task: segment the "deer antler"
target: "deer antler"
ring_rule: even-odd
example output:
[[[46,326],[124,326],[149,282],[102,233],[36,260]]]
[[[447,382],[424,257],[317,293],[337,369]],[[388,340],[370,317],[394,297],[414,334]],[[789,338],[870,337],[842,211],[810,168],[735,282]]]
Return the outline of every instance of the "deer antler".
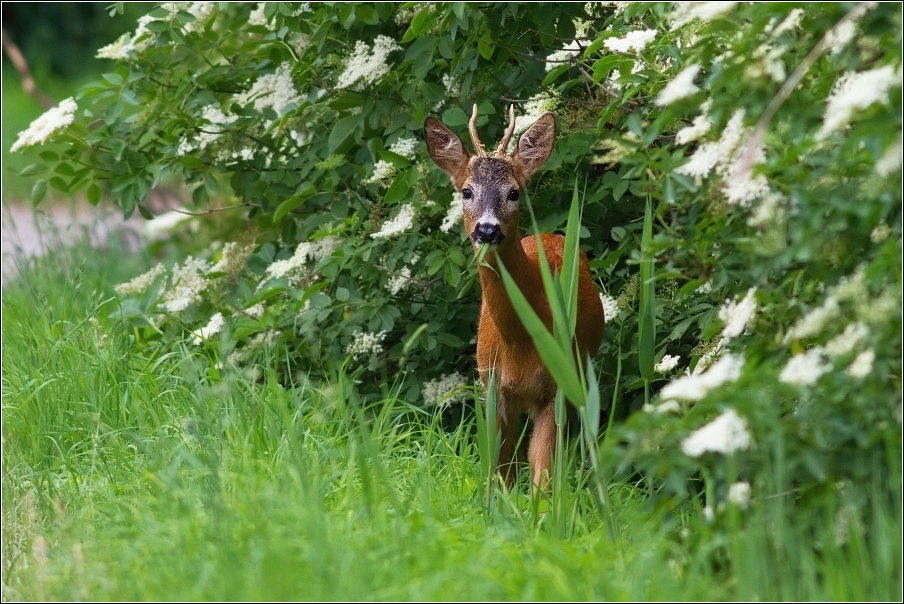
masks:
[[[510,141],[516,125],[515,120],[514,107],[511,103],[509,113],[509,124],[505,134],[498,146],[495,152],[495,157],[503,157]]]
[[[473,107],[472,116],[469,122],[469,130],[473,145],[474,145],[476,155],[479,157],[487,157],[484,147],[480,141],[477,133],[476,122],[478,115],[478,110],[476,102]]]

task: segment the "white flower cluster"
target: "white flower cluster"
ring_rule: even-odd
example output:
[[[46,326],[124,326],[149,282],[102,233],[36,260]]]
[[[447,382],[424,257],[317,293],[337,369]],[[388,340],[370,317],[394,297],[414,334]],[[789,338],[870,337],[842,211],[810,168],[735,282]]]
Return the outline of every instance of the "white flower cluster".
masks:
[[[390,163],[384,160],[378,160],[374,166],[373,171],[370,177],[364,181],[367,184],[387,184],[395,173],[395,167]]]
[[[649,30],[638,30],[630,32],[622,38],[609,38],[604,41],[604,46],[611,51],[629,55],[632,51],[639,53],[652,41],[656,38],[656,30]]]
[[[826,35],[826,41],[830,50],[831,54],[837,54],[841,52],[856,35],[858,23],[859,19],[867,12],[876,6],[878,2],[859,2],[851,11],[848,16],[849,18],[843,23],[832,28]]]
[[[379,231],[371,234],[371,238],[389,238],[405,232],[412,226],[415,215],[415,209],[411,203],[402,206],[394,218],[384,223]]]
[[[160,20],[171,19],[174,14],[180,11],[186,11],[194,16],[195,20],[183,26],[183,32],[188,33],[201,30],[209,19],[213,16],[216,6],[214,2],[169,2],[161,4],[160,8],[169,11],[170,15],[164,19],[159,19],[146,15],[139,18],[137,28],[134,34],[125,34],[113,43],[98,50],[95,57],[118,60],[129,60],[134,58],[134,54],[149,48],[154,42],[154,35],[147,27],[151,22]]]
[[[891,65],[885,66],[862,72],[845,74],[836,82],[829,96],[823,121],[823,125],[817,134],[817,139],[822,139],[847,125],[855,111],[864,109],[876,102],[887,103],[889,91],[902,85],[902,74]]]
[[[794,339],[801,339],[811,337],[820,333],[827,323],[837,317],[840,313],[840,308],[837,299],[833,296],[829,294],[821,306],[815,308],[799,319],[786,335],[785,340],[786,343]]]
[[[748,507],[750,502],[752,489],[750,484],[744,481],[734,482],[729,488],[728,495],[728,501],[743,509]]]
[[[518,142],[519,137],[543,115],[544,113],[555,110],[557,99],[546,94],[542,93],[533,97],[523,104],[524,114],[515,116],[515,127],[506,152],[509,153],[513,152]]]
[[[711,129],[712,125],[708,115],[711,105],[711,100],[707,100],[700,106],[701,112],[694,120],[691,125],[681,129],[676,135],[676,144],[686,144],[696,140],[705,134]]]
[[[11,153],[27,147],[44,143],[56,132],[69,126],[73,121],[77,105],[71,97],[60,103],[57,107],[51,108],[31,123],[25,131],[20,132],[16,141],[10,149]]]
[[[546,71],[549,72],[563,64],[570,62],[582,52],[581,45],[577,40],[574,40],[567,44],[561,49],[549,54],[546,59]]]
[[[705,397],[710,391],[727,383],[736,381],[741,373],[744,363],[743,358],[728,353],[710,366],[706,371],[689,375],[684,375],[666,385],[661,391],[661,397],[665,400],[671,399],[697,401]]]
[[[264,74],[257,79],[249,90],[234,97],[234,102],[244,106],[252,102],[255,109],[260,111],[266,108],[271,108],[279,114],[283,114],[290,105],[300,103],[301,98],[294,84],[291,73],[291,66],[289,62],[283,62],[273,74]]]
[[[359,89],[368,84],[372,84],[389,72],[391,68],[388,59],[390,52],[402,49],[394,40],[386,36],[380,35],[375,39],[372,50],[366,43],[360,40],[356,42],[355,50],[347,61],[345,69],[339,77],[337,83],[337,89]]]
[[[266,9],[266,2],[257,3],[257,6],[249,15],[247,23],[250,26],[267,26],[268,24],[265,13]]]
[[[181,312],[193,303],[201,301],[200,293],[206,289],[211,283],[205,276],[210,267],[207,261],[189,256],[182,265],[176,264],[172,270],[172,288],[164,294],[162,308],[169,312]]]
[[[149,271],[137,277],[126,283],[120,284],[114,287],[117,294],[121,296],[131,295],[133,294],[138,295],[142,294],[155,282],[157,278],[165,272],[163,264],[159,263]]]
[[[779,380],[784,383],[795,385],[812,385],[824,374],[831,370],[832,366],[824,360],[824,349],[820,345],[809,349],[805,353],[796,355],[790,359],[780,373]]]
[[[203,108],[201,116],[204,120],[208,121],[210,125],[203,126],[197,134],[195,140],[183,137],[177,150],[177,155],[182,156],[196,149],[207,149],[210,145],[218,140],[225,130],[225,127],[235,121],[235,117],[224,114],[219,106],[211,104]]]
[[[751,440],[744,418],[732,409],[728,409],[710,423],[698,429],[682,441],[681,447],[683,452],[690,457],[698,457],[707,452],[726,454],[739,450],[745,450],[749,448]]]
[[[606,321],[610,321],[618,315],[620,307],[617,299],[600,292],[600,299],[602,303]]]
[[[881,177],[887,176],[902,167],[902,159],[904,159],[904,139],[900,132],[897,140],[891,144],[880,159],[875,163],[875,173]]]
[[[691,176],[699,181],[707,176],[714,170],[724,178],[722,190],[730,204],[746,206],[769,192],[768,182],[762,174],[753,175],[752,167],[764,159],[764,153],[761,147],[753,152],[754,160],[749,166],[746,162],[747,152],[747,144],[741,144],[746,135],[746,131],[743,125],[744,110],[740,109],[734,113],[726,125],[719,141],[708,142],[700,146],[692,156],[689,162],[678,168],[677,172]]]
[[[708,2],[698,1],[696,2],[675,2],[671,16],[672,26],[672,30],[677,28],[692,20],[698,20],[706,22],[711,21],[734,8],[737,2]]]
[[[389,151],[402,156],[412,161],[416,160],[416,154],[418,146],[418,140],[412,137],[404,138],[398,140],[389,147]]]
[[[787,49],[783,45],[775,46],[769,43],[764,43],[757,48],[751,55],[752,60],[747,66],[745,73],[747,77],[753,79],[763,77],[769,78],[777,83],[784,83],[787,74],[784,62],[780,59]]]
[[[382,343],[388,333],[384,331],[376,333],[357,331],[353,334],[353,340],[345,349],[346,354],[354,358],[361,355],[377,354],[383,351]]]
[[[875,352],[871,349],[867,349],[858,354],[846,371],[853,377],[858,378],[864,378],[871,372],[875,358]]]
[[[248,243],[228,242],[224,244],[221,254],[221,259],[209,270],[212,272],[219,272],[234,273],[244,267],[248,257],[250,256],[254,249],[254,243]]]
[[[456,192],[441,225],[440,230],[445,233],[461,223],[463,219],[463,209],[462,200],[460,194]]]
[[[687,67],[677,74],[660,92],[657,96],[654,101],[658,106],[667,106],[675,101],[692,95],[698,92],[699,88],[694,84],[694,80],[702,68],[699,64],[694,64]]]
[[[746,327],[753,317],[757,307],[755,296],[756,288],[750,288],[744,298],[739,303],[736,299],[733,301],[725,301],[718,313],[719,318],[725,323],[722,333],[723,337],[729,339],[735,338],[743,333]]]
[[[212,316],[207,325],[199,330],[192,333],[194,344],[198,345],[205,341],[210,339],[214,335],[220,332],[225,323],[225,319],[221,313],[218,312]]]
[[[673,370],[677,365],[680,359],[680,357],[676,355],[664,355],[662,359],[654,366],[654,371],[661,373],[667,373]]]
[[[463,402],[468,399],[469,389],[468,379],[463,375],[456,373],[452,373],[443,376],[440,378],[426,382],[423,387],[422,395],[427,406],[436,406],[440,408],[446,408],[455,403]]]
[[[770,34],[774,39],[785,33],[798,28],[805,13],[803,9],[796,8],[791,11],[788,14],[782,22],[776,27],[774,27],[775,19],[773,18],[769,23],[765,29],[765,33]]]
[[[409,285],[411,284],[411,267],[406,266],[396,275],[391,278],[387,284],[387,288],[392,295],[396,295],[403,290]]]
[[[341,244],[341,240],[337,237],[325,237],[314,241],[300,243],[291,258],[274,262],[267,268],[268,278],[287,277],[291,287],[297,286],[303,279],[302,273],[310,261],[316,264],[329,257]]]
[[[857,321],[847,325],[843,333],[838,335],[827,343],[825,347],[825,354],[832,358],[835,358],[849,354],[852,351],[868,336],[869,331],[866,325],[861,322]]]

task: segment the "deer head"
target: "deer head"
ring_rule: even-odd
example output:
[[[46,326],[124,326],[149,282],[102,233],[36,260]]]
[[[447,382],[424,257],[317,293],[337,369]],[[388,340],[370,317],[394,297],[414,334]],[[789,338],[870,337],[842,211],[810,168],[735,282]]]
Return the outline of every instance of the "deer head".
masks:
[[[496,246],[502,246],[519,241],[518,220],[521,192],[529,178],[546,162],[551,153],[555,141],[556,116],[550,112],[542,115],[519,139],[514,151],[508,157],[505,152],[515,128],[514,107],[510,106],[509,125],[505,134],[492,156],[488,156],[477,135],[476,124],[478,109],[475,103],[469,125],[469,129],[475,152],[474,156],[468,153],[459,137],[437,119],[429,116],[425,122],[425,138],[430,156],[437,165],[450,176],[454,187],[461,193],[465,226],[475,248],[484,243]]]

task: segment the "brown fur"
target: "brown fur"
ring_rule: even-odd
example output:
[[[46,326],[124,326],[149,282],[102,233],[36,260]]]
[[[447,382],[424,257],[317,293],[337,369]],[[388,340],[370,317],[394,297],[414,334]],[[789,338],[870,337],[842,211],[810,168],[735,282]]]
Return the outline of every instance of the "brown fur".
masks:
[[[547,113],[522,135],[513,153],[507,157],[499,153],[491,157],[475,157],[468,154],[459,138],[435,118],[428,118],[425,124],[425,137],[430,155],[440,168],[449,174],[458,192],[467,189],[472,192],[472,199],[464,202],[464,222],[470,236],[478,221],[487,216],[497,219],[502,232],[502,238],[485,257],[485,264],[479,267],[482,296],[477,348],[477,363],[482,382],[487,386],[491,369],[496,373],[497,421],[502,437],[498,468],[510,486],[514,480],[513,468],[522,415],[528,414],[533,423],[528,450],[534,486],[545,487],[551,475],[551,458],[555,443],[554,403],[556,386],[513,307],[497,270],[500,262],[505,266],[536,313],[551,332],[552,320],[540,273],[536,236],[519,237],[518,203],[505,200],[511,191],[523,189],[528,179],[549,158],[555,138],[555,115]],[[583,359],[597,351],[602,339],[605,319],[599,295],[591,278],[585,253],[581,252],[579,263],[578,312],[576,336],[579,353]],[[560,271],[563,263],[564,237],[543,233],[541,241],[548,262],[553,271]]]

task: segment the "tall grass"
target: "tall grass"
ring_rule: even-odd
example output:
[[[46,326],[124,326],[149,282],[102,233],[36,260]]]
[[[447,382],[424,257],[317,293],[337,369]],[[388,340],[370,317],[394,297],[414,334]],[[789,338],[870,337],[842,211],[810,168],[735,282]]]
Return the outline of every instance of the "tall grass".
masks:
[[[97,253],[83,244],[28,263],[2,293],[3,600],[224,600],[325,599],[360,600],[895,599],[900,591],[900,472],[877,485],[871,526],[850,526],[843,545],[836,538],[836,512],[830,493],[806,506],[793,494],[755,503],[746,511],[734,510],[733,530],[721,533],[703,520],[696,500],[667,509],[649,509],[643,490],[628,482],[605,484],[613,524],[609,535],[579,457],[579,442],[566,449],[558,493],[567,504],[557,520],[548,501],[525,488],[494,491],[494,506],[486,506],[489,442],[481,444],[472,418],[444,430],[439,415],[426,415],[391,397],[367,407],[356,398],[354,384],[340,371],[329,384],[310,384],[299,374],[293,383],[278,383],[276,350],[260,359],[265,372],[258,377],[200,353],[189,343],[152,355],[117,327],[112,285],[140,272],[137,262],[114,248]]]

